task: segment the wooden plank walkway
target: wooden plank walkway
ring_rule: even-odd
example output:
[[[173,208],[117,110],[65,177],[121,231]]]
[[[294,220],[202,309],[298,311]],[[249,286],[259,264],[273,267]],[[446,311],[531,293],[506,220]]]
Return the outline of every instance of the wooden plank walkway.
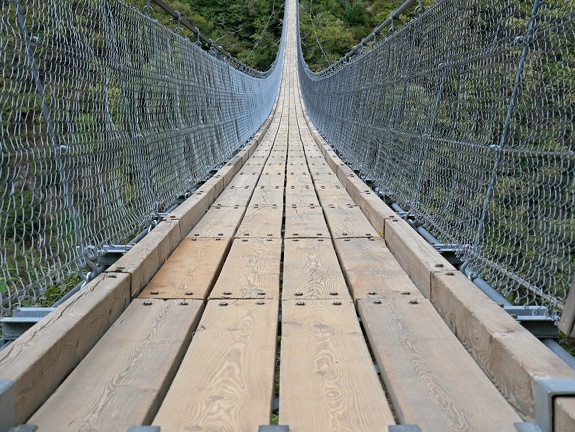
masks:
[[[0,355],[0,378],[17,382],[15,421],[37,425],[39,431],[126,431],[132,425],[157,425],[163,431],[204,431],[257,432],[259,425],[286,424],[291,432],[377,432],[396,424],[417,424],[421,431],[515,431],[514,423],[534,419],[533,384],[538,377],[575,378],[574,374],[502,311],[481,296],[469,283],[374,195],[310,128],[301,104],[297,76],[295,36],[295,1],[289,1],[288,37],[280,97],[264,131],[154,231],[108,271]],[[556,397],[557,430],[573,430],[574,400]],[[521,340],[521,345],[510,342],[512,334]],[[489,349],[491,341],[497,346],[496,354]]]

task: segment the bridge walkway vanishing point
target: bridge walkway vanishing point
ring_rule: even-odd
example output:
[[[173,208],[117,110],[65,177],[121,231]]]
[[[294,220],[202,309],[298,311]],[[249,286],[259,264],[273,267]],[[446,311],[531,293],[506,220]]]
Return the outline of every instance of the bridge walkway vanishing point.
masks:
[[[276,108],[258,135],[209,181],[108,270],[0,354],[0,378],[7,389],[0,398],[8,422],[38,425],[38,431],[125,431],[135,425],[156,425],[163,431],[257,431],[260,425],[269,425],[274,399],[279,397],[279,424],[294,432],[383,431],[393,424],[415,424],[423,431],[515,431],[521,421],[545,423],[535,409],[539,388],[551,379],[575,379],[575,373],[467,280],[377,198],[331,150],[308,122],[300,101],[296,65],[295,2],[289,4],[288,37],[283,77]],[[554,430],[574,430],[575,400],[566,396],[551,398]]]

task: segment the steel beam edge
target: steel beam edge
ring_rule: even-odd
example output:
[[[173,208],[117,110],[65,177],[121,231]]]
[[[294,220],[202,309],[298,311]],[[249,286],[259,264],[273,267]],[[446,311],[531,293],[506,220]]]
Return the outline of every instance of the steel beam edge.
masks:
[[[126,432],[161,432],[161,427],[159,426],[151,425],[143,426],[145,425],[139,426],[135,425],[137,426],[130,426],[127,430]]]
[[[420,432],[420,429],[418,425],[412,424],[403,424],[399,425],[392,425],[388,426],[388,432]]]
[[[258,432],[289,432],[289,426],[287,425],[260,425],[258,429]]]

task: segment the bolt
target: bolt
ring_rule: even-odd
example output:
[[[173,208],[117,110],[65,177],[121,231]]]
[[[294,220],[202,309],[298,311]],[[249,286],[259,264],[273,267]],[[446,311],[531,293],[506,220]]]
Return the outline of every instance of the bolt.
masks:
[[[449,276],[454,276],[454,273],[453,272],[449,272],[445,274]]]
[[[330,292],[329,294],[332,296],[337,296],[338,294],[338,292]]]
[[[412,299],[414,300],[410,300],[409,303],[412,304],[418,304],[418,300],[416,299]]]
[[[296,303],[297,306],[301,306],[305,305],[305,302],[296,302]]]
[[[152,305],[152,301],[148,300],[147,300],[143,302],[143,305],[148,306]]]
[[[108,278],[117,278],[116,274],[112,273],[110,273],[109,275],[108,273]]]
[[[376,293],[376,291],[374,290],[372,290],[368,292],[368,295],[375,295]]]
[[[185,295],[191,295],[194,293],[191,291],[187,291],[186,290]]]
[[[190,304],[186,301],[184,300],[180,302],[180,305],[186,305]]]
[[[158,295],[158,291],[151,291],[151,294],[154,295]]]
[[[262,296],[266,295],[265,294],[265,292],[258,292],[257,295]]]
[[[303,296],[303,293],[301,292],[297,292],[296,291],[295,296]]]
[[[232,292],[227,291],[222,294],[228,296],[233,294],[232,293]]]
[[[336,301],[332,302],[333,305],[337,305],[338,306],[342,304],[340,301]]]
[[[226,306],[229,304],[226,302],[221,302],[220,301],[219,306]]]
[[[266,303],[262,301],[257,301],[256,304],[259,305],[263,305]]]
[[[435,267],[440,268],[444,267],[444,265],[440,263],[436,264],[435,263]]]
[[[381,300],[376,300],[372,302],[375,304],[381,304],[382,303]]]
[[[400,295],[410,295],[410,291],[404,291],[400,293],[402,294]]]

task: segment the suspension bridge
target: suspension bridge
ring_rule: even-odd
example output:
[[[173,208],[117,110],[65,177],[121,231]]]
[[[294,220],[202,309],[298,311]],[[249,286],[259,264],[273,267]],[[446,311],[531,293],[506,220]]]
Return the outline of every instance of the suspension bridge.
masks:
[[[277,60],[267,73],[252,70],[203,38],[194,43],[119,1],[69,1],[3,1],[0,20],[2,177],[2,310],[5,341],[18,325],[33,326],[0,350],[0,431],[295,431],[575,431],[575,371],[555,341],[558,323],[567,335],[572,333],[575,297],[568,296],[573,257],[573,57],[573,8],[566,2],[485,3],[444,0],[383,40],[378,34],[416,2],[408,1],[343,59],[318,74],[308,70],[301,51],[296,0],[287,0]],[[48,310],[23,307],[70,278],[76,268],[83,278],[73,291]],[[178,28],[197,29],[159,1],[177,20]],[[138,223],[143,227],[136,239],[129,240]]]

